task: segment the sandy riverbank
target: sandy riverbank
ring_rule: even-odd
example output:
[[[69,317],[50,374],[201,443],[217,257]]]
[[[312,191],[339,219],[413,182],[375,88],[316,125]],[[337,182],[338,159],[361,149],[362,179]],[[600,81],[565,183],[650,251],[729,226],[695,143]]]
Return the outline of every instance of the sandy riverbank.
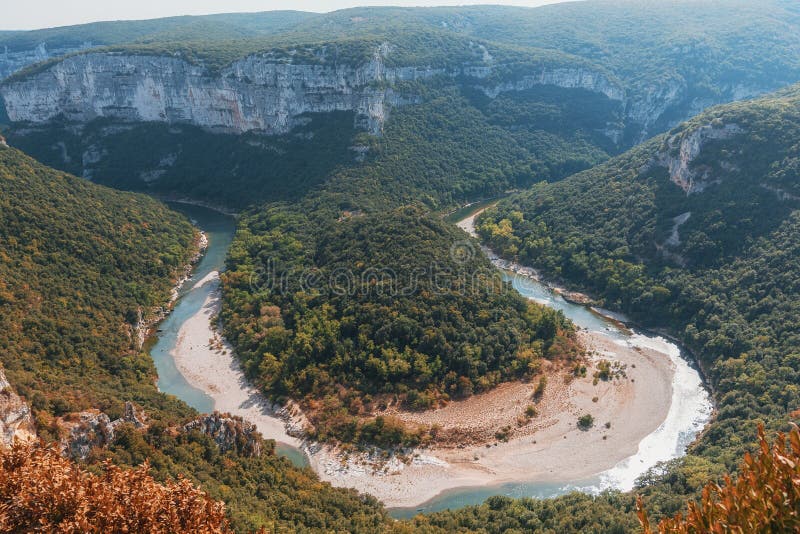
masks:
[[[176,367],[191,385],[207,393],[214,401],[216,410],[240,416],[253,423],[265,437],[295,447],[301,447],[301,440],[288,434],[283,420],[265,397],[247,382],[230,346],[222,340],[212,326],[212,320],[220,311],[219,272],[213,271],[194,285],[198,288],[208,284],[214,284],[200,311],[185,321],[178,332],[178,339],[172,354]]]
[[[587,377],[566,381],[567,371],[551,370],[544,396],[535,404],[538,414],[528,423],[518,427],[518,418],[529,404],[535,384],[507,384],[487,393],[430,412],[403,415],[410,422],[440,425],[444,428],[470,428],[471,433],[490,437],[504,426],[512,426],[511,438],[506,442],[491,439],[489,445],[439,446],[415,452],[417,456],[407,463],[393,460],[376,469],[377,462],[356,454],[345,460],[335,449],[323,448],[311,454],[311,464],[320,477],[336,486],[351,487],[375,496],[391,507],[414,507],[449,489],[467,486],[488,486],[514,482],[568,482],[589,478],[609,469],[637,452],[639,442],[660,426],[667,416],[671,403],[674,366],[668,355],[651,348],[614,340],[602,334],[580,331],[581,340],[592,353],[591,360],[595,363],[603,359],[626,365],[625,376],[593,384],[594,365],[588,366]],[[589,430],[578,429],[577,420],[583,414],[591,414],[596,422]]]

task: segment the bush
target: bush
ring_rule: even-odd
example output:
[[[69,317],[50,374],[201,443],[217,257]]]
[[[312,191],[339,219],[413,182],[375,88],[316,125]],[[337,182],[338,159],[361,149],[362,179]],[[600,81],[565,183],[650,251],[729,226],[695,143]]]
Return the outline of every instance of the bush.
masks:
[[[147,463],[136,469],[123,470],[106,462],[102,475],[95,475],[84,470],[74,463],[62,457],[53,449],[18,444],[11,450],[0,454],[0,532],[85,532],[98,533],[137,532],[166,533],[171,532],[230,533],[223,503],[211,500],[208,495],[184,479],[162,485],[152,480]]]
[[[587,430],[593,426],[594,420],[593,416],[589,414],[585,414],[578,419],[578,427],[582,430]]]

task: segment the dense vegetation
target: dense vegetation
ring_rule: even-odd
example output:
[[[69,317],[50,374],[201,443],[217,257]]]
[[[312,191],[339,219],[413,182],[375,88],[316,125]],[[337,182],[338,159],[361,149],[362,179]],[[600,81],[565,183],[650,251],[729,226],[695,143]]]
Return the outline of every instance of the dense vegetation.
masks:
[[[709,483],[704,489],[699,503],[690,502],[685,517],[679,514],[672,518],[662,520],[658,525],[658,531],[664,533],[725,532],[797,532],[800,528],[800,454],[800,430],[793,424],[787,440],[785,434],[780,433],[771,447],[761,426],[759,429],[758,439],[759,443],[754,457],[747,453],[734,483],[728,475],[722,484]],[[652,534],[650,523],[641,501],[638,501],[639,515],[646,534]]]
[[[510,188],[530,185],[533,176],[554,181],[605,160],[615,149],[611,140],[595,131],[608,121],[619,120],[619,106],[600,95],[577,89],[540,88],[490,99],[475,90],[462,89],[440,80],[414,86],[413,91],[423,96],[423,103],[394,110],[381,138],[354,130],[351,112],[311,116],[312,122],[284,136],[267,137],[251,133],[240,136],[210,133],[196,127],[154,124],[117,125],[98,120],[84,126],[55,123],[42,128],[22,126],[9,132],[9,142],[47,164],[106,185],[171,197],[189,197],[239,209],[267,200],[297,200],[330,179],[346,184],[355,179],[370,189],[369,197],[422,201],[432,207],[460,203],[472,198],[494,196]]]
[[[132,333],[141,312],[148,317],[154,308],[169,300],[171,282],[186,262],[193,240],[193,228],[184,218],[147,197],[121,194],[49,169],[13,149],[0,147],[0,350],[0,359],[8,376],[21,395],[31,400],[35,409],[55,415],[95,407],[119,416],[125,400],[141,401],[154,369],[147,355],[133,350]],[[189,413],[164,397],[157,404],[180,415]],[[87,378],[93,386],[86,388]]]
[[[674,465],[679,471],[718,464],[732,470],[743,451],[754,443],[750,428],[763,421],[770,430],[784,429],[800,401],[797,346],[800,335],[797,324],[800,258],[797,157],[799,139],[800,89],[794,88],[758,100],[714,108],[669,133],[599,167],[552,185],[542,184],[500,203],[479,221],[480,233],[499,251],[585,289],[602,299],[606,306],[621,309],[649,326],[666,327],[695,352],[713,387],[718,410],[715,418],[687,459]],[[738,126],[722,139],[707,139],[688,168],[696,173],[693,183],[706,189],[688,194],[671,181],[667,169],[660,164],[667,157],[679,158],[676,147],[701,131],[720,130]],[[668,468],[660,481],[689,476]],[[675,217],[692,213],[681,225]],[[655,472],[644,480],[658,483]],[[679,239],[668,240],[675,230]]]
[[[79,32],[96,31],[95,43],[154,54],[177,52],[216,71],[246,53],[269,50],[282,61],[296,48],[298,61],[363,62],[384,41],[395,45],[387,63],[435,65],[476,60],[480,45],[513,76],[530,59],[592,68],[622,82],[627,91],[626,107],[590,92],[544,87],[489,98],[461,80],[441,79],[397,86],[400,93],[417,95],[417,104],[394,109],[381,138],[356,132],[350,114],[325,115],[283,137],[227,136],[185,126],[89,124],[13,129],[10,141],[49,164],[118,187],[200,199],[247,210],[234,243],[225,280],[225,328],[250,376],[272,395],[294,397],[315,411],[317,437],[385,445],[418,443],[425,436],[387,420],[364,417],[383,401],[421,408],[534,372],[539,358],[572,351],[563,318],[523,303],[502,285],[494,293],[470,286],[463,270],[487,267],[477,254],[466,262],[451,250],[471,250],[429,210],[530,185],[534,180],[554,181],[601,162],[642,138],[712,103],[800,80],[800,13],[791,1],[717,2],[634,3],[625,1],[564,4],[533,10],[491,7],[426,9],[366,8],[321,15],[284,14],[272,20],[241,15],[231,28],[204,18],[48,31],[47,43],[70,43]],[[798,99],[796,90],[753,102],[718,108],[618,158],[554,185],[541,184],[488,212],[479,229],[495,248],[582,288],[649,325],[668,328],[696,352],[715,390],[718,416],[688,457],[649,471],[639,484],[654,517],[676,512],[709,480],[732,468],[754,441],[753,425],[762,420],[770,431],[784,428],[798,402],[798,229]],[[1,358],[11,379],[32,402],[43,434],[55,437],[54,416],[92,405],[119,416],[123,400],[135,400],[157,421],[146,434],[128,428],[111,448],[90,458],[134,466],[150,457],[157,480],[186,473],[215,499],[225,499],[235,527],[364,531],[391,529],[378,503],[330,488],[268,453],[256,459],[220,451],[208,436],[164,432],[192,414],[186,406],[156,393],[150,359],[132,348],[122,327],[139,310],[163,301],[168,280],[184,259],[191,233],[186,223],[143,197],[116,195],[45,170],[13,151],[0,149],[17,180],[34,168],[52,180],[3,189],[0,255]],[[609,532],[636,529],[634,497],[612,493],[596,497],[573,495],[546,501],[493,498],[483,505],[421,518],[394,527],[435,531],[575,530]],[[673,183],[661,161],[676,157],[676,146],[702,126],[715,130],[734,124],[741,129],[728,138],[707,142],[691,167],[707,190],[687,195]],[[434,263],[457,274],[444,292],[422,279],[415,295],[386,298],[394,283],[384,269],[407,276]],[[0,35],[23,48],[41,35]],[[659,99],[673,89],[677,96],[660,116]],[[288,286],[271,286],[270,275],[289,273]],[[8,207],[29,188],[31,194],[14,210]],[[622,140],[604,131],[625,128]]]
[[[260,13],[238,13],[202,16],[186,16],[134,21],[110,21],[29,31],[12,31],[0,32],[0,45],[10,53],[31,50],[43,42],[48,49],[73,48],[80,47],[88,43],[96,47],[131,42],[155,42],[181,37],[191,40],[199,40],[205,38],[210,41],[251,38],[287,30],[303,21],[315,18],[314,14],[295,11],[272,11]]]
[[[115,188],[148,192],[162,197],[202,199],[219,206],[241,208],[261,199],[295,199],[324,180],[337,166],[352,162],[355,154],[348,148],[354,144],[353,116],[349,112],[329,115],[313,127],[300,127],[287,136],[269,137],[247,134],[241,136],[214,134],[186,124],[179,127],[150,123],[119,126],[104,120],[95,121],[77,130],[70,124],[56,124],[18,136],[12,134],[14,146],[34,156],[43,163]],[[92,151],[103,155],[96,163],[89,163],[81,156]]]
[[[126,470],[107,464],[102,475],[98,476],[84,470],[52,449],[18,445],[9,451],[0,451],[0,529],[6,532],[114,533],[133,532],[167,533],[178,532],[217,533],[230,532],[223,503],[215,502],[185,479],[163,485],[156,483],[149,474],[147,464],[135,470]]]
[[[91,453],[87,463],[95,467],[110,458],[116,465],[133,466],[149,460],[153,477],[161,481],[183,475],[202,487],[213,499],[226,501],[233,526],[242,531],[269,525],[276,530],[316,529],[373,532],[387,517],[376,501],[320,483],[310,472],[292,467],[288,460],[276,457],[272,443],[265,443],[260,457],[249,457],[234,451],[222,452],[211,437],[197,432],[177,432],[175,428],[196,414],[184,403],[156,391],[152,359],[136,345],[132,330],[141,309],[145,315],[169,299],[170,286],[190,254],[195,233],[183,217],[147,197],[116,192],[47,168],[13,149],[0,147],[0,361],[10,382],[31,405],[39,434],[48,441],[62,438],[57,417],[89,408],[101,409],[113,419],[122,416],[125,401],[133,401],[147,413],[149,426],[145,432],[126,425],[117,429],[115,442],[107,449],[97,449]]]
[[[462,232],[417,208],[405,207],[374,214],[363,214],[337,219],[328,211],[312,212],[310,218],[278,206],[257,212],[243,220],[228,259],[229,272],[224,273],[226,304],[223,320],[246,370],[272,395],[303,399],[306,405],[324,412],[316,418],[318,438],[334,437],[349,442],[363,437],[353,425],[352,416],[370,414],[390,394],[411,409],[426,409],[437,405],[440,400],[461,397],[490,389],[501,381],[535,375],[543,358],[568,354],[572,327],[558,312],[524,301],[509,288]]]

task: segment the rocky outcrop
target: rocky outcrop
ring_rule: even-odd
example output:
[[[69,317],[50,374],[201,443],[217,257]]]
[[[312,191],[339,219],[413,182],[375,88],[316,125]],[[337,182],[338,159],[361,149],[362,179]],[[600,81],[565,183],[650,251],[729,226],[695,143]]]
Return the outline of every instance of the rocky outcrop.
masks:
[[[0,58],[0,80],[4,79],[13,74],[31,65],[53,58],[58,57],[90,48],[93,46],[91,42],[86,42],[78,46],[70,47],[60,47],[48,49],[46,43],[42,42],[32,49],[17,51],[9,51],[8,47],[4,45]]]
[[[36,431],[30,408],[13,390],[2,369],[0,369],[0,449],[11,447],[16,440],[23,441],[31,441],[36,439]]]
[[[608,99],[622,102],[625,97],[623,88],[612,81],[602,73],[585,68],[553,68],[551,69],[542,69],[530,75],[525,75],[518,79],[509,81],[490,87],[477,86],[481,91],[491,98],[495,98],[501,93],[527,90],[537,86],[548,85],[571,89],[583,89],[605,95]],[[490,72],[474,69],[464,69],[476,77],[488,76]]]
[[[90,410],[71,415],[61,420],[61,425],[67,432],[67,436],[62,440],[61,445],[62,454],[77,459],[86,459],[93,448],[104,448],[114,442],[114,427],[108,415],[98,410]]]
[[[75,122],[87,122],[100,116],[125,121],[153,121],[191,124],[216,130],[232,132],[258,131],[268,134],[284,134],[303,122],[305,114],[346,111],[355,112],[356,126],[374,133],[380,133],[391,107],[419,101],[416,95],[398,92],[396,84],[443,76],[468,80],[490,95],[542,85],[584,89],[597,92],[615,100],[623,100],[624,90],[600,72],[587,68],[551,67],[531,67],[531,71],[515,79],[487,88],[484,80],[493,73],[496,65],[463,65],[445,69],[422,66],[387,67],[384,59],[389,47],[379,47],[371,60],[360,65],[332,64],[296,64],[268,53],[244,57],[214,76],[205,69],[176,57],[104,53],[89,53],[69,57],[39,73],[6,84],[0,89],[11,121],[47,122],[59,116]]]
[[[104,413],[98,410],[89,410],[64,417],[59,422],[61,427],[65,430],[67,435],[61,441],[62,454],[81,460],[85,460],[94,448],[105,448],[114,442],[116,429],[123,424],[129,424],[138,429],[143,429],[147,427],[146,420],[146,415],[131,402],[126,402],[122,417],[113,421]]]
[[[260,456],[262,452],[262,437],[253,424],[244,420],[240,417],[214,412],[215,413],[203,415],[183,426],[186,432],[198,431],[212,438],[222,452],[233,451],[241,455],[250,456]]]
[[[656,163],[668,169],[671,181],[689,194],[702,192],[710,185],[719,181],[721,177],[713,175],[711,167],[704,165],[698,165],[695,161],[700,154],[703,148],[709,141],[727,139],[744,131],[737,124],[718,124],[713,123],[683,131],[667,138],[664,146],[656,157]]]

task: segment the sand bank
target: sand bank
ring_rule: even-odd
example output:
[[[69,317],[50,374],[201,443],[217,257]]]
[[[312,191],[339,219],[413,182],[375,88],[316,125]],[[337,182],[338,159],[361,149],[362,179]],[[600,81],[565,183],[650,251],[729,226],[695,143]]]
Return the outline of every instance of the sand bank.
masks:
[[[492,391],[427,412],[415,413],[389,410],[389,414],[415,424],[438,425],[443,433],[455,437],[435,446],[386,459],[379,455],[345,454],[334,447],[305,443],[296,437],[302,426],[302,417],[289,418],[247,382],[230,347],[219,336],[211,325],[220,309],[219,273],[213,271],[196,285],[214,284],[200,311],[183,323],[172,355],[176,365],[188,382],[213,398],[216,410],[239,415],[255,424],[264,437],[305,450],[313,468],[323,480],[374,495],[390,507],[415,507],[450,489],[473,486],[493,486],[514,482],[570,482],[587,479],[611,468],[636,453],[643,439],[658,429],[670,411],[675,364],[660,346],[641,342],[635,337],[619,340],[598,332],[579,331],[580,340],[590,353],[586,377],[574,377],[569,369],[546,367],[548,382],[542,397],[534,402],[532,395],[537,382],[505,384]],[[599,361],[618,362],[618,372],[610,380],[593,380]],[[590,413],[595,423],[590,429],[578,429],[578,417]],[[532,418],[525,415],[531,405],[538,412]],[[507,442],[495,435],[507,433]]]
[[[489,439],[488,445],[450,443],[412,452],[406,462],[396,459],[384,462],[361,455],[342,456],[336,449],[324,447],[311,451],[311,464],[320,477],[336,486],[351,487],[375,496],[391,507],[410,507],[418,505],[449,489],[468,486],[489,486],[515,482],[569,482],[586,479],[609,469],[637,452],[639,443],[660,426],[667,416],[671,403],[674,366],[669,356],[650,347],[638,346],[593,332],[580,331],[580,339],[592,353],[585,378],[569,378],[567,370],[550,370],[544,395],[537,403],[530,400],[536,383],[512,383],[437,410],[420,413],[393,414],[414,423],[437,424],[444,430],[456,428],[467,430],[470,436],[482,436]],[[603,359],[624,365],[624,375],[594,384],[595,364]],[[577,419],[585,413],[594,416],[594,426],[585,431],[578,428]],[[508,442],[491,438],[508,425],[511,429]],[[526,408],[533,403],[538,414],[522,425]]]
[[[241,416],[254,424],[265,437],[295,447],[300,447],[302,441],[288,433],[284,420],[278,407],[274,406],[255,388],[248,383],[231,348],[214,329],[212,323],[220,309],[219,272],[213,271],[196,283],[196,288],[210,283],[214,285],[199,312],[186,320],[179,330],[177,343],[171,354],[179,371],[191,385],[205,392],[214,400],[215,410]]]

